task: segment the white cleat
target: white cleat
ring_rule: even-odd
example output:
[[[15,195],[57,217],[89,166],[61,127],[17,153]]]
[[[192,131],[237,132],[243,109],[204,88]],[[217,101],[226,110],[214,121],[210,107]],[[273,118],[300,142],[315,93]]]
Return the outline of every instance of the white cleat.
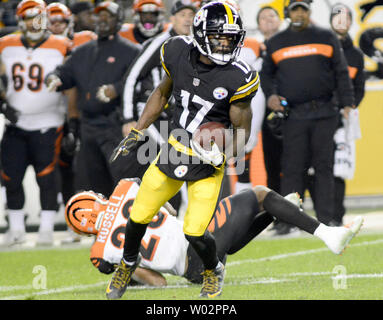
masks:
[[[332,227],[335,229],[330,232],[329,236],[325,241],[326,244],[331,251],[336,254],[341,254],[349,243],[355,236],[359,231],[362,225],[364,220],[361,216],[357,216],[352,222],[347,225],[340,227]]]
[[[296,191],[295,193],[291,193],[285,196],[284,198],[290,202],[294,204],[300,208],[301,208],[302,202],[302,201],[298,193]]]
[[[23,244],[26,240],[26,232],[24,231],[19,230],[13,231],[9,230],[5,235],[4,240],[4,245],[9,246],[20,244]]]

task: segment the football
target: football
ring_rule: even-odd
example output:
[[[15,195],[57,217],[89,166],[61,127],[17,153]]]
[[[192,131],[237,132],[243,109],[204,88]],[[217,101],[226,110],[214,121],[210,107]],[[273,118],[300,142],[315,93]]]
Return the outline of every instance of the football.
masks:
[[[227,129],[222,123],[216,122],[208,122],[203,124],[197,128],[193,135],[193,140],[201,145],[204,150],[210,151],[211,147],[214,142],[216,143],[221,152],[223,152],[225,148],[226,138],[226,134],[225,130]]]

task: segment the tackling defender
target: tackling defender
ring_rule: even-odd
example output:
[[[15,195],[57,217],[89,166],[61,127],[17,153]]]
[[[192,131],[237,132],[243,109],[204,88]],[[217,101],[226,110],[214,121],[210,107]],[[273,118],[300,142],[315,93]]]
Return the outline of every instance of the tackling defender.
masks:
[[[218,258],[225,265],[227,255],[236,253],[245,246],[255,237],[259,234],[276,218],[296,226],[322,240],[334,254],[340,254],[360,229],[363,219],[358,216],[348,227],[329,227],[319,222],[306,214],[299,208],[300,200],[296,193],[290,194],[284,198],[277,193],[263,186],[257,186],[221,200],[207,229],[215,236]],[[91,249],[91,261],[102,273],[109,274],[113,272],[120,261],[123,254],[125,227],[130,214],[131,207],[139,189],[139,179],[123,179],[118,184],[109,200],[102,196],[91,191],[81,192],[73,196],[66,205],[65,215],[68,226],[77,233],[88,235],[96,235],[96,239]],[[171,208],[162,207],[149,225],[141,242],[140,251],[142,258],[138,268],[134,271],[133,279],[140,283],[155,286],[166,286],[166,280],[161,273],[167,273],[183,277],[193,283],[202,283],[202,273],[204,269],[202,261],[185,238],[183,231],[183,223],[168,213]]]

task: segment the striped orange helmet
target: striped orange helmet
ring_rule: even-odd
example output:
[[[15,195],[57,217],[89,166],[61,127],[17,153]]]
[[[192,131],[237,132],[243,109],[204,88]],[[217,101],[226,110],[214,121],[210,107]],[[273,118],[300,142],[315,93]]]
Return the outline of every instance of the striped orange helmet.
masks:
[[[45,12],[46,8],[46,3],[42,0],[22,0],[18,5],[16,9],[16,16],[20,19],[28,18],[32,18],[36,16]]]
[[[133,4],[133,11],[138,12],[145,12],[146,8],[153,8],[157,10],[165,10],[165,8],[164,4],[162,0],[135,0]],[[144,6],[146,5],[153,5],[151,6]],[[154,11],[153,9],[150,10]]]
[[[92,234],[97,234],[96,225],[97,218],[100,212],[104,211],[109,201],[102,196],[102,195],[94,193],[93,191],[85,191],[76,194],[70,198],[66,205],[65,210],[65,217],[67,225],[75,232],[79,234],[91,235]]]
[[[48,19],[50,20],[56,18],[61,18],[61,19],[66,21],[69,22],[72,17],[72,13],[68,7],[58,2],[53,2],[47,6],[47,11]]]

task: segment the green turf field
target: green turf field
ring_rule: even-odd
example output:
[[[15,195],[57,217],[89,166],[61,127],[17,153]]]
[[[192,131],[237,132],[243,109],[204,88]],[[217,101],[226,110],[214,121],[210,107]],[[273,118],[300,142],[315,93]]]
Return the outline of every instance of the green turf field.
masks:
[[[253,241],[245,248],[228,259],[224,291],[218,299],[231,300],[286,300],[305,299],[316,300],[383,299],[383,234],[361,234],[354,239],[344,254],[339,256],[332,254],[321,241],[311,236],[288,239],[258,239]],[[89,248],[61,248],[57,249],[6,251],[0,252],[0,299],[53,299],[57,300],[90,299],[105,299],[105,288],[109,277],[98,272],[89,261]],[[128,300],[198,300],[200,285],[189,285],[184,279],[173,276],[167,276],[168,288],[130,287],[122,298]]]

